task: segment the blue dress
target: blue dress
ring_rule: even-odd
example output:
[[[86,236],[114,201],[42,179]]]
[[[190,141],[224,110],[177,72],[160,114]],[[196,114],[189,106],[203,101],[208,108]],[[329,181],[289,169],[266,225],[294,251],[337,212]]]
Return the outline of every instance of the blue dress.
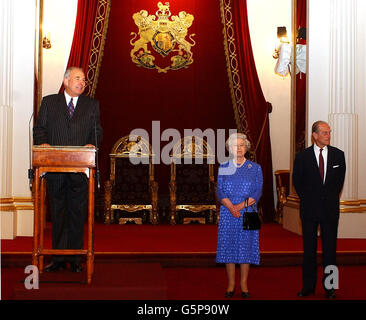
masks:
[[[243,213],[245,209],[241,210],[241,218],[235,218],[225,206],[221,204],[218,229],[216,262],[219,263],[254,264],[258,265],[260,261],[259,244],[259,230],[243,230],[242,226],[243,220]],[[235,167],[233,159],[220,165],[217,181],[217,195],[220,202],[225,198],[229,198],[233,204],[237,204],[250,197],[254,198],[258,202],[262,193],[263,176],[261,166],[248,160],[240,167]],[[247,211],[253,211],[250,206]]]

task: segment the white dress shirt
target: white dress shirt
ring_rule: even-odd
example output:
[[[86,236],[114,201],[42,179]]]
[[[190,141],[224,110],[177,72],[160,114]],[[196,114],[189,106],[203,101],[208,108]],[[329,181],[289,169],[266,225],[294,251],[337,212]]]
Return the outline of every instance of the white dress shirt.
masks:
[[[322,154],[324,161],[324,179],[323,183],[324,183],[326,178],[327,164],[328,149],[326,145],[325,147],[321,148],[323,149]],[[318,166],[319,168],[319,161],[320,149],[315,143],[314,146],[314,150]]]
[[[73,98],[73,100],[74,110],[75,110],[77,105],[78,95],[77,97],[73,97],[69,96],[66,92],[65,90],[64,93],[66,99],[66,103],[68,106],[71,99],[72,98]]]

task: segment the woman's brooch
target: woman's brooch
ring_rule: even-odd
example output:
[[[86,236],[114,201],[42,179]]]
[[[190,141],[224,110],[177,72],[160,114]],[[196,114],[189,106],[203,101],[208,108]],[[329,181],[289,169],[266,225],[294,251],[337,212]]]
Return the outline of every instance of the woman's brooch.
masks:
[[[248,164],[248,167],[249,169],[253,167],[252,166],[251,164]]]

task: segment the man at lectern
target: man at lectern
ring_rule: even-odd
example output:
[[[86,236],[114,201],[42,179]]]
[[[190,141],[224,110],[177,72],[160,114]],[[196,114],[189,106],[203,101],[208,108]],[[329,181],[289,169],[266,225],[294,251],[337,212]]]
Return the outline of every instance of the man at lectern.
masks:
[[[82,94],[85,88],[85,75],[82,69],[77,67],[71,67],[65,71],[63,83],[65,88],[63,93],[50,95],[43,98],[33,132],[34,145],[69,146],[99,146],[102,138],[102,130],[100,122],[99,102]],[[83,232],[88,206],[88,179],[83,173],[47,173],[46,178],[52,224],[52,249],[83,249]],[[65,268],[68,261],[73,272],[82,272],[81,256],[77,255],[64,256],[60,255],[53,255],[51,263],[44,268],[46,272],[58,271]]]

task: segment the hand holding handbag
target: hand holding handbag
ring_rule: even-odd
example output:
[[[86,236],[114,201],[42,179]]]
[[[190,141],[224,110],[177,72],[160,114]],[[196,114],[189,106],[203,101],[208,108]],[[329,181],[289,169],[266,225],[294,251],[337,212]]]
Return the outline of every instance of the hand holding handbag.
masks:
[[[254,205],[249,206],[254,210],[252,211],[248,211],[248,199],[246,199],[245,206],[245,210],[243,214],[243,230],[259,230],[261,227],[261,223],[258,212],[253,206]]]

